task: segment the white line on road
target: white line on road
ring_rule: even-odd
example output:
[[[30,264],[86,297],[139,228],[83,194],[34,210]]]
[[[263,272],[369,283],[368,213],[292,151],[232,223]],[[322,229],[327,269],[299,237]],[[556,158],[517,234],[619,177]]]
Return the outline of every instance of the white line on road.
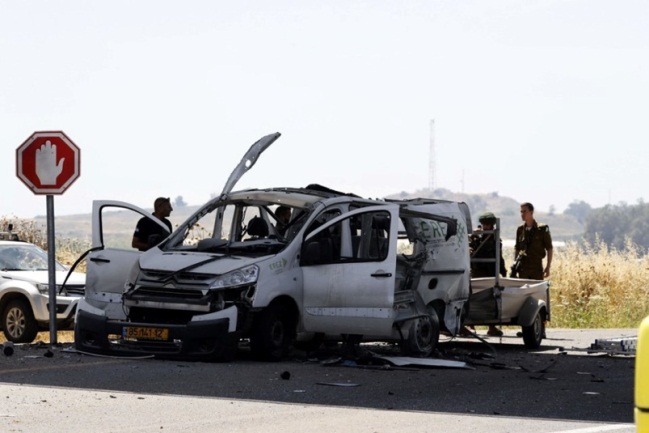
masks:
[[[575,429],[569,430],[565,430],[554,432],[552,433],[597,433],[601,432],[617,430],[633,428],[635,427],[634,424],[616,424],[614,425],[606,425]]]

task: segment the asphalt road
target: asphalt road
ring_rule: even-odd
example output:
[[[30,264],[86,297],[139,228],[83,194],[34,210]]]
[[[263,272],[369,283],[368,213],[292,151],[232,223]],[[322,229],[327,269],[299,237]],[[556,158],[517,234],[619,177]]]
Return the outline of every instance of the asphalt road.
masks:
[[[540,351],[527,351],[511,329],[501,338],[488,338],[486,343],[473,339],[443,339],[435,361],[450,361],[453,365],[441,367],[419,365],[419,359],[397,368],[383,358],[401,355],[397,348],[386,344],[365,344],[353,356],[334,346],[309,354],[296,351],[291,358],[277,364],[252,361],[244,345],[233,363],[212,363],[141,359],[120,359],[77,354],[67,342],[51,348],[47,343],[16,346],[13,356],[0,356],[0,432],[91,431],[95,432],[210,431],[249,432],[347,431],[360,432],[465,432],[472,431],[509,432],[632,432],[634,356],[587,351],[596,340],[636,336],[636,330],[571,330],[551,329]]]

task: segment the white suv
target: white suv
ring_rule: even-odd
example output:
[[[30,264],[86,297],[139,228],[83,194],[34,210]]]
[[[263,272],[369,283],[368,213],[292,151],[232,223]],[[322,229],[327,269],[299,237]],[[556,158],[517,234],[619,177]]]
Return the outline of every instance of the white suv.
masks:
[[[33,244],[25,242],[0,240],[0,325],[7,340],[17,343],[28,343],[34,340],[39,330],[48,329],[50,320],[49,301],[48,256],[45,251]],[[57,262],[55,271],[57,296],[56,303],[56,319],[58,329],[69,329],[73,326],[77,303],[84,293],[85,283],[85,274],[75,272],[68,274],[68,268]]]

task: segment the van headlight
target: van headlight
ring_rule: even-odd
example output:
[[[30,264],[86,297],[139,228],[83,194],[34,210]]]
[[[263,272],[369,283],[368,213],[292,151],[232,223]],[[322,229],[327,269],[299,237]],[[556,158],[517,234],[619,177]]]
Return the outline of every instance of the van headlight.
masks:
[[[259,269],[257,265],[252,265],[225,274],[214,280],[209,289],[215,289],[230,288],[249,285],[255,283],[258,278]]]

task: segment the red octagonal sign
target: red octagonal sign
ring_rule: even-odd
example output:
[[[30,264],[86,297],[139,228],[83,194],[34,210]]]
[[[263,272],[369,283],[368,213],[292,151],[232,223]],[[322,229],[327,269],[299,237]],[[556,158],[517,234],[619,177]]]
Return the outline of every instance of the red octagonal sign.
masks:
[[[80,149],[61,131],[36,131],[16,149],[16,173],[18,178],[36,194],[62,194],[80,175]]]

